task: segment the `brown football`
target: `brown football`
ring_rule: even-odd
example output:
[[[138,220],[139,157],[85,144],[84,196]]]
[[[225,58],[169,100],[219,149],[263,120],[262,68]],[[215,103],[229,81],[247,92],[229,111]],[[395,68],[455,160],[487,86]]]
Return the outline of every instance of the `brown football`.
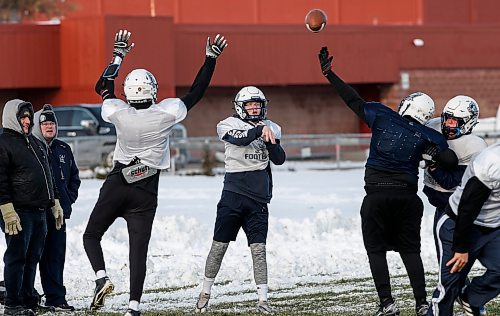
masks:
[[[325,28],[327,21],[327,16],[325,12],[323,10],[319,9],[312,9],[312,10],[308,12],[305,18],[305,22],[306,28],[310,31],[315,33],[319,32]]]

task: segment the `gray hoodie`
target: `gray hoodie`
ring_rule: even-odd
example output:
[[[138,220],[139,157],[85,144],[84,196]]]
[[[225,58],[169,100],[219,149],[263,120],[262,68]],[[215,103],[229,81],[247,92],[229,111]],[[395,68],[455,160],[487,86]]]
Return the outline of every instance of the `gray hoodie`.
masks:
[[[57,118],[54,111],[53,112],[53,107],[49,104],[45,104],[43,108],[35,113],[34,116],[34,127],[32,132],[34,136],[40,140],[49,147],[52,141],[57,138],[58,134],[58,125]],[[56,132],[55,136],[50,143],[47,143],[47,142],[43,136],[41,130],[40,121],[40,117],[43,115],[48,115],[46,114],[52,115],[54,118],[56,126]]]
[[[4,107],[2,118],[2,122],[3,128],[7,128],[17,132],[21,134],[24,134],[20,120],[23,114],[21,110],[24,109],[28,111],[31,119],[29,131],[27,135],[31,134],[34,124],[34,113],[31,103],[18,99],[14,99],[7,102]]]

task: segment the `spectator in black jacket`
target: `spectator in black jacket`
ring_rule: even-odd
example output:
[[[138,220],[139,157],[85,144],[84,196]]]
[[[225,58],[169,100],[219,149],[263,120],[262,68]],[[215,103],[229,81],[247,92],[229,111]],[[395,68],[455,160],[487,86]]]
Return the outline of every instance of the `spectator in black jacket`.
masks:
[[[63,209],[65,219],[69,219],[72,211],[72,204],[77,200],[80,183],[79,172],[70,146],[57,138],[58,126],[56,117],[51,105],[45,105],[41,110],[35,113],[35,125],[32,133],[47,146],[49,162],[55,183],[59,192],[61,206]],[[69,305],[66,300],[66,291],[63,281],[63,274],[65,261],[66,247],[66,226],[64,223],[59,231],[54,224],[54,218],[50,212],[46,212],[47,228],[47,233],[45,244],[40,263],[40,276],[43,289],[45,296],[45,306],[52,306],[58,311],[74,311],[74,307]]]
[[[8,101],[5,105],[2,118],[3,132],[0,136],[0,208],[2,215],[0,219],[1,228],[5,235],[7,246],[4,256],[4,273],[6,292],[4,315],[35,315],[34,311],[39,309],[37,296],[34,286],[37,265],[40,260],[47,230],[46,217],[45,213],[51,208],[58,230],[63,224],[63,212],[58,199],[58,192],[54,187],[46,152],[42,143],[31,135],[34,115],[31,103],[16,99]]]

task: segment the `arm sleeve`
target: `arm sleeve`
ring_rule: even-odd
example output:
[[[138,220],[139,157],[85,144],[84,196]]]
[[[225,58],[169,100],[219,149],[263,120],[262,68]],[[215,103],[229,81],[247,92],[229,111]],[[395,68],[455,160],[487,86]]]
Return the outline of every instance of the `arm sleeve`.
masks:
[[[68,193],[71,204],[75,202],[78,197],[78,192],[81,182],[80,178],[79,177],[79,171],[77,166],[73,155],[71,151],[70,152],[70,178],[67,185]]]
[[[264,126],[259,126],[246,130],[241,130],[233,129],[226,132],[222,138],[222,140],[226,141],[234,145],[239,146],[247,146],[253,141],[262,135],[262,131]]]
[[[95,89],[96,93],[100,95],[103,101],[107,99],[115,99],[116,97],[114,91],[114,79],[106,78],[104,78],[101,74],[101,76],[98,80],[95,86]]]
[[[276,165],[281,165],[285,162],[286,158],[286,155],[284,150],[283,149],[280,144],[280,140],[276,138],[276,144],[266,143],[265,142],[269,155],[269,159]]]
[[[439,166],[443,168],[444,169],[449,170],[455,168],[458,164],[458,158],[454,151],[448,148],[445,149],[437,154],[436,153],[435,159]]]
[[[180,98],[184,103],[188,111],[202,98],[209,84],[215,69],[216,62],[215,58],[206,57],[203,65],[200,69],[188,93],[184,96]]]
[[[460,253],[464,253],[468,252],[469,246],[469,233],[475,220],[479,214],[483,205],[487,200],[492,190],[482,183],[478,178],[474,176],[468,180],[465,186],[459,203],[455,229],[454,233],[452,251]]]
[[[447,171],[440,168],[433,169],[429,169],[428,172],[437,183],[443,188],[447,190],[451,190],[459,185],[460,185],[462,177],[464,173],[467,166],[463,165],[459,165],[451,170]]]
[[[349,108],[359,117],[365,122],[367,122],[364,111],[365,102],[353,88],[347,84],[332,71],[330,71],[326,77],[331,84],[335,89],[339,95]]]

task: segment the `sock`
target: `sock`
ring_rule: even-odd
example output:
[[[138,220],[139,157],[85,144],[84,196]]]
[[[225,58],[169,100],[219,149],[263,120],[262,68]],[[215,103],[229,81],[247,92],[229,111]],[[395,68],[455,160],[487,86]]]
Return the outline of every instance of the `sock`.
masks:
[[[211,287],[213,286],[215,279],[216,278],[210,278],[204,277],[203,283],[203,287],[202,291],[207,294],[210,294],[211,292]]]
[[[129,303],[129,308],[135,311],[139,311],[139,302],[134,300],[131,300]]]
[[[257,285],[257,290],[259,301],[267,301],[268,287],[268,285],[266,284],[259,284],[261,285]]]
[[[106,271],[104,270],[98,270],[96,273],[96,278],[99,279],[107,276]]]

